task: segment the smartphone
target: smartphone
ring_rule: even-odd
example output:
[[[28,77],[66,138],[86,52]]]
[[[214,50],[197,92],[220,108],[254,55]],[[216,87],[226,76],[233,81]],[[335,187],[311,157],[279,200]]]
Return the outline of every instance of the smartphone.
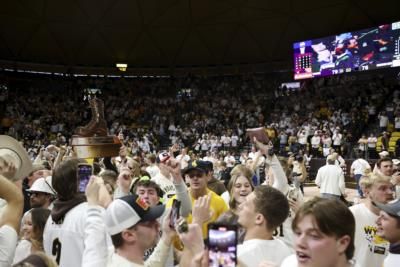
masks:
[[[208,225],[208,240],[209,262],[209,267],[217,267],[221,266],[232,267],[237,267],[237,250],[238,230],[237,225],[233,225],[219,224],[212,223]]]
[[[93,173],[93,166],[90,164],[81,163],[79,164],[78,165],[78,188],[79,192],[84,193],[88,183],[90,179],[90,177]]]
[[[180,210],[181,202],[179,200],[175,199],[173,199],[170,216],[170,222],[169,224],[171,228],[175,228],[176,223],[180,216]]]

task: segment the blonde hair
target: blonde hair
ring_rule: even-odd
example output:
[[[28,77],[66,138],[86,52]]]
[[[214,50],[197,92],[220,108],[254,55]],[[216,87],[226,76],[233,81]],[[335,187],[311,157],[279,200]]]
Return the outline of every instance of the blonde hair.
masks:
[[[387,176],[379,175],[380,174],[369,173],[369,174],[364,176],[360,179],[359,184],[361,188],[367,189],[371,188],[373,184],[380,183],[387,183],[391,182],[391,177]]]
[[[251,179],[253,177],[254,173],[251,169],[246,166],[242,164],[238,164],[232,169],[230,173],[231,177],[235,176],[239,176],[242,175]]]

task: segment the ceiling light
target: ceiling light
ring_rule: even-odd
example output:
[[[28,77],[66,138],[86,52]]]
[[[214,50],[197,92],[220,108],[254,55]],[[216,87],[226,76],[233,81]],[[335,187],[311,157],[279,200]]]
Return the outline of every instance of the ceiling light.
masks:
[[[117,63],[116,66],[120,71],[125,72],[128,66],[126,63]]]

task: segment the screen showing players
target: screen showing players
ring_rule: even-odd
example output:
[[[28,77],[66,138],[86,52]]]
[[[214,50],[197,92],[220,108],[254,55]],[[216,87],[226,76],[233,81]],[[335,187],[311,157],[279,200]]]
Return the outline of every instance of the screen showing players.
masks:
[[[400,67],[400,21],[395,23],[382,25],[374,28],[344,33],[338,35],[317,39],[294,43],[294,76],[295,80],[316,77],[333,75],[356,71],[362,71],[380,68],[395,67]]]

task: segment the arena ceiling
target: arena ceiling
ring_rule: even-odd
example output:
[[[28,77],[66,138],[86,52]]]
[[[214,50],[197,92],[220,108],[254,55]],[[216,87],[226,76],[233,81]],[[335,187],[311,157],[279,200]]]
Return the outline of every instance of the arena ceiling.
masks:
[[[274,1],[266,0],[33,0],[7,0],[0,3],[0,65],[24,63],[43,66],[88,67],[114,68],[116,62],[127,62],[130,68],[160,68],[171,69],[178,68],[256,64],[269,64],[290,69],[292,60],[292,42],[321,37],[343,32],[361,29],[399,20],[400,1],[352,0],[307,1],[283,0]]]

